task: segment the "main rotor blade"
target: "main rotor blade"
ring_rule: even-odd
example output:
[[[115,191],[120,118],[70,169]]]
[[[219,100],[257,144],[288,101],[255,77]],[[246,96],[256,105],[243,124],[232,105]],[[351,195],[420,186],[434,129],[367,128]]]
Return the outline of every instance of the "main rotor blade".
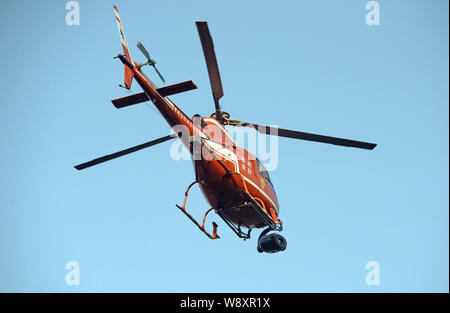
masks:
[[[282,137],[297,139],[305,140],[324,143],[332,144],[342,146],[360,148],[364,149],[373,150],[377,144],[365,142],[347,139],[303,132],[261,125],[250,123],[246,123],[244,122],[240,125],[235,126],[241,126],[254,127],[258,132],[269,135],[275,135]]]
[[[142,42],[138,42],[137,45],[138,48],[144,55],[148,60],[150,63],[151,59],[150,56],[148,52],[145,47],[140,43]]]
[[[207,67],[211,85],[217,115],[220,115],[221,108],[220,110],[219,100],[223,95],[222,84],[219,71],[213,43],[212,38],[210,34],[207,22],[203,21],[196,21],[196,24],[200,38]]]
[[[143,149],[175,138],[177,137],[174,135],[168,135],[136,146],[123,150],[107,155],[103,156],[87,162],[74,166],[78,170],[82,170],[89,167],[120,157]]]

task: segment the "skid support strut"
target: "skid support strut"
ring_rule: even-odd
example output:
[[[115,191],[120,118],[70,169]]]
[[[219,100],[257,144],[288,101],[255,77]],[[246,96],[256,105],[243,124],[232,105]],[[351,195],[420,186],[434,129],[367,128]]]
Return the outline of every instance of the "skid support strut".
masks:
[[[197,180],[190,184],[185,193],[185,197],[182,206],[176,205],[198,228],[206,235],[211,239],[217,239],[221,238],[217,235],[217,229],[218,225],[214,222],[212,222],[213,230],[212,234],[206,231],[205,226],[206,216],[215,208],[210,208],[204,215],[202,224],[200,225],[195,218],[194,218],[187,212],[185,207],[188,196],[189,191],[192,186],[199,182]]]

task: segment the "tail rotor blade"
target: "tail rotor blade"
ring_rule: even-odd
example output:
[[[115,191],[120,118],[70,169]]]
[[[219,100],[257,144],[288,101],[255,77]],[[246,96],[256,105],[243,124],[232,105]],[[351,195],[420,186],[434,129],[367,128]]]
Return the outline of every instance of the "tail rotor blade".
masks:
[[[138,49],[142,52],[149,62],[153,61],[152,60],[150,57],[149,53],[148,52],[145,47],[140,43],[142,42],[138,42],[137,45]]]
[[[162,81],[164,83],[165,83],[165,79],[163,77],[154,64],[153,63],[153,67],[158,75]]]

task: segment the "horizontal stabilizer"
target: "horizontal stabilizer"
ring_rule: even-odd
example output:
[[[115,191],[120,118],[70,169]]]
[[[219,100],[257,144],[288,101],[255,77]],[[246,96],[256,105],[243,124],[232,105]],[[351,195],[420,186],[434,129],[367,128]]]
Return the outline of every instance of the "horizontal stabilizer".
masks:
[[[119,109],[125,107],[133,105],[139,103],[144,102],[149,100],[148,96],[143,92],[142,93],[134,94],[130,96],[125,97],[112,100],[111,100],[114,106]]]
[[[171,85],[157,89],[158,93],[162,96],[164,97],[192,90],[199,88],[191,81],[187,81],[180,83],[172,85]]]
[[[160,88],[157,89],[157,92],[163,97],[184,92],[199,88],[191,81],[186,81],[181,83],[180,83]],[[129,106],[150,100],[146,94],[143,91],[142,93],[134,94],[130,96],[125,97],[111,100],[114,106],[119,109],[125,107]]]

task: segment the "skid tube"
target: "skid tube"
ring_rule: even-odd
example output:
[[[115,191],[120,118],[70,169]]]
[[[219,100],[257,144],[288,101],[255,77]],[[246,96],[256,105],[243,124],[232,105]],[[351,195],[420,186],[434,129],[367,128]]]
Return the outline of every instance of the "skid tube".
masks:
[[[205,223],[207,215],[215,208],[209,208],[204,215],[202,224],[200,225],[195,218],[194,218],[187,212],[186,208],[185,208],[189,190],[194,185],[200,181],[197,180],[195,181],[189,185],[185,193],[185,197],[182,206],[176,205],[197,227],[206,235],[211,239],[217,239],[221,238],[217,235],[217,229],[218,225],[214,222],[212,222],[213,227],[213,231],[211,235],[205,228]]]

